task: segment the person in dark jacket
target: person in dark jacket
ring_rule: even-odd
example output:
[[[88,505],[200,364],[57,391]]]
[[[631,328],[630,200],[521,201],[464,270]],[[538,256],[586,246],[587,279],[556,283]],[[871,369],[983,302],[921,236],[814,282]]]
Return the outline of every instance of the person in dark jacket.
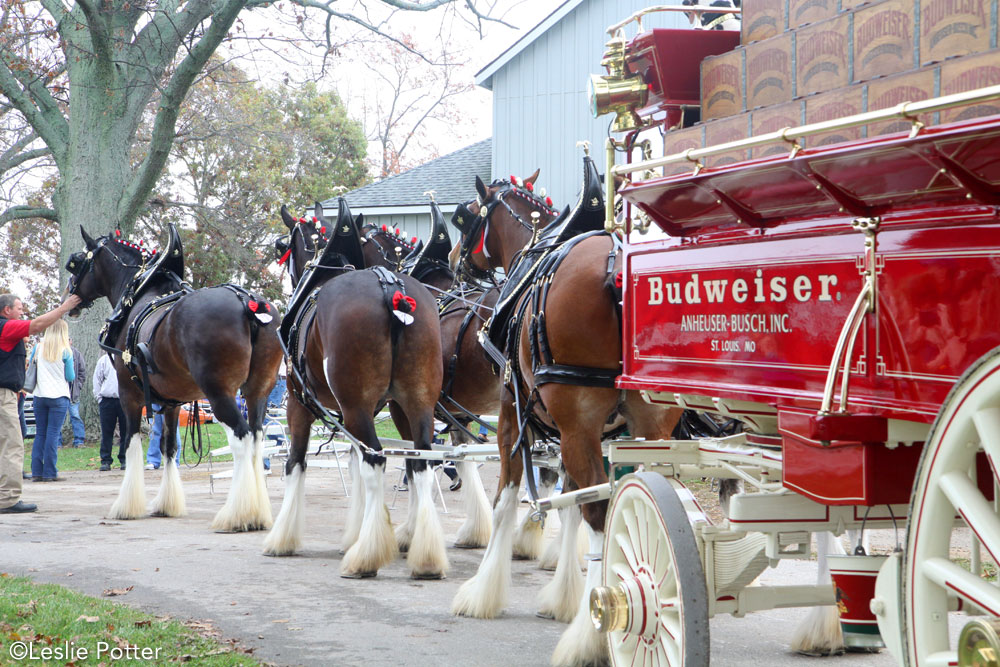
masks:
[[[25,338],[42,332],[82,302],[78,296],[72,294],[56,308],[32,320],[23,319],[24,310],[22,300],[10,294],[0,294],[0,513],[20,513],[37,511],[37,505],[20,501],[24,460],[24,445],[17,410],[18,394],[24,385],[27,353],[24,343]]]

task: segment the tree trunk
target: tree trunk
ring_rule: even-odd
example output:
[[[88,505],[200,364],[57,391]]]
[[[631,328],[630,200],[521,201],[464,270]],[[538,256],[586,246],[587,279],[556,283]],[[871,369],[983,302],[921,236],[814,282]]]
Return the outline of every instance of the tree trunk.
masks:
[[[70,255],[84,248],[81,226],[94,238],[111,233],[119,225],[127,238],[134,227],[134,220],[116,219],[121,199],[131,178],[130,147],[134,138],[122,117],[128,106],[126,102],[127,87],[103,70],[94,58],[68,58],[73,83],[69,122],[68,150],[59,165],[61,178],[54,194],[54,207],[59,214],[62,243],[60,251],[60,281],[64,288],[69,282],[64,267]],[[100,355],[106,353],[98,346],[98,336],[113,306],[101,298],[77,322],[70,322],[70,332],[88,367],[80,402],[81,414],[89,433],[99,434],[99,410],[92,391],[92,375]]]

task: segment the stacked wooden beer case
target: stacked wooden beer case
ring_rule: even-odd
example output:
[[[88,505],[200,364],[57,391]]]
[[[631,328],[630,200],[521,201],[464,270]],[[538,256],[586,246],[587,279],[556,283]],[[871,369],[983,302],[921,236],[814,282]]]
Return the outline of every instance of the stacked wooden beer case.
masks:
[[[701,66],[701,124],[666,134],[664,154],[728,142],[777,130],[888,108],[907,101],[914,102],[1000,83],[1000,56],[997,12],[984,0],[878,0],[870,3],[851,0],[744,0],[740,44],[736,49],[703,59]],[[909,129],[909,122],[898,121],[845,129],[807,139],[807,148]],[[994,103],[961,108],[919,118],[928,125],[1000,113],[1000,107]],[[716,156],[706,161],[706,167],[786,151],[786,146],[772,145],[754,150]],[[668,167],[666,174],[683,172],[686,166]]]

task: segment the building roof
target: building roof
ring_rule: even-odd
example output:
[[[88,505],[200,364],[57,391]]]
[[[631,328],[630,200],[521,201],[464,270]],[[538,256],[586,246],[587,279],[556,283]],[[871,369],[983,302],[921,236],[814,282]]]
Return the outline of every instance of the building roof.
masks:
[[[443,206],[467,201],[475,197],[475,176],[480,176],[486,184],[491,182],[491,139],[486,139],[403,172],[349,192],[343,195],[354,212],[365,209],[395,209],[417,205],[426,208],[429,198],[423,193],[434,189],[436,202]],[[336,197],[322,202],[324,209],[336,209]]]
[[[554,10],[544,19],[532,29],[523,35],[513,44],[477,73],[476,72],[474,83],[492,91],[492,76],[511,60],[535,41],[584,1],[582,0],[566,0]]]

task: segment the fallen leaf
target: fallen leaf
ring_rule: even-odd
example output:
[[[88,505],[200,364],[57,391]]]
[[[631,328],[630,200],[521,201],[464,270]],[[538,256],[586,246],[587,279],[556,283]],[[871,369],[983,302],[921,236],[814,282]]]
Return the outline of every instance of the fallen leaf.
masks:
[[[151,626],[151,621],[147,619],[148,620],[142,620],[135,622],[134,626],[137,627],[147,627]]]
[[[133,590],[134,586],[129,586],[126,588],[117,588],[107,589],[103,591],[103,595],[108,597],[113,596],[117,596],[124,595],[128,593]]]
[[[290,622],[289,619],[276,619],[278,620],[273,620],[272,623],[288,623]]]
[[[70,577],[74,576],[74,573],[70,572],[65,575],[65,576]]]
[[[95,623],[100,620],[98,616],[91,616],[81,615],[74,620],[78,621],[83,620],[84,622],[91,623]]]

